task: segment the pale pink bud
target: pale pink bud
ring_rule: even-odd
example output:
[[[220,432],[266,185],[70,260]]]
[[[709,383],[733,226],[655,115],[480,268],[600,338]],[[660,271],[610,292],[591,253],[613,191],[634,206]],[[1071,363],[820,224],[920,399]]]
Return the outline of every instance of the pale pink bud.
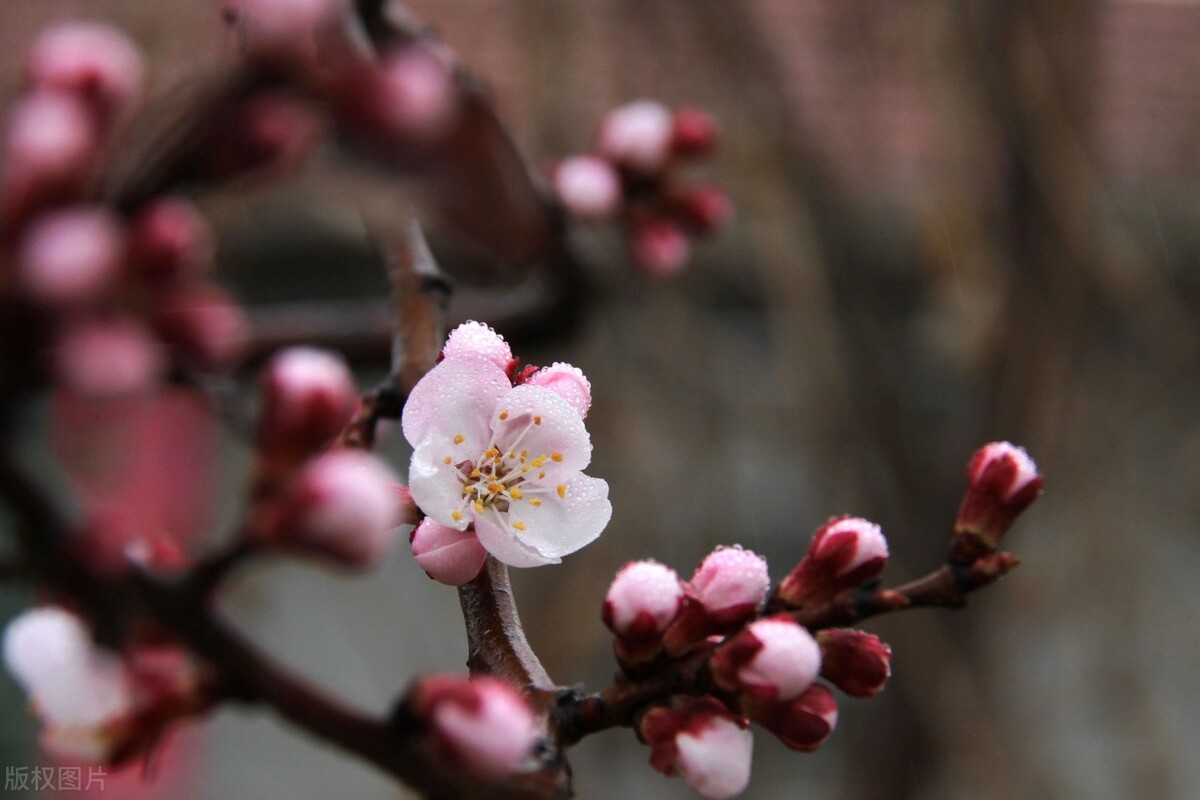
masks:
[[[302,473],[293,501],[297,506],[271,538],[284,547],[328,558],[344,566],[356,568],[373,566],[383,558],[396,539],[398,511],[395,476],[381,461],[366,453],[354,449],[329,452],[311,462]]]
[[[698,235],[709,235],[725,226],[733,216],[733,206],[727,194],[714,187],[693,187],[681,192],[674,200],[677,211],[689,228]]]
[[[636,265],[650,278],[666,278],[678,274],[686,264],[690,256],[691,248],[688,238],[678,226],[669,220],[656,218],[637,222],[631,225],[629,232],[631,252]]]
[[[42,215],[32,221],[20,245],[19,260],[20,279],[25,290],[34,300],[50,305],[70,305],[93,299],[107,287],[116,275],[123,255],[123,233],[118,223],[108,212],[93,207],[76,207]]]
[[[18,99],[10,112],[10,121],[5,142],[4,191],[6,213],[11,217],[25,213],[34,205],[51,200],[60,200],[78,190],[87,178],[91,161],[100,146],[95,124],[84,105],[77,97],[55,92],[34,92]]]
[[[657,562],[647,561],[630,562],[617,573],[607,593],[602,615],[604,623],[618,636],[635,639],[658,637],[677,614],[683,595],[682,585],[674,570]]]
[[[32,87],[74,93],[95,105],[102,119],[121,109],[140,91],[144,76],[144,64],[136,46],[124,33],[107,25],[83,22],[72,22],[52,28],[40,35],[31,48],[26,63],[27,78]]]
[[[683,156],[697,156],[709,154],[717,144],[718,130],[715,119],[707,110],[696,108],[678,110],[673,117],[671,144],[672,153]]]
[[[744,710],[766,703],[786,702],[797,697],[813,683],[819,673],[821,665],[821,651],[816,641],[808,631],[785,614],[754,622],[715,651],[711,660],[711,668],[715,682],[724,689],[741,693]]]
[[[435,738],[441,754],[449,763],[485,780],[499,780],[523,769],[540,737],[539,725],[533,713],[520,693],[506,682],[488,677],[466,679],[448,675],[435,675],[422,679],[412,690],[406,705],[408,712],[426,724]]]
[[[434,580],[447,585],[457,586],[469,582],[478,576],[486,561],[488,554],[472,530],[460,531],[427,518],[414,529],[411,539],[412,553],[419,566]]]
[[[203,145],[203,168],[196,177],[206,180],[223,179],[252,175],[258,178],[275,178],[293,173],[303,166],[323,134],[323,123],[311,105],[289,94],[265,91],[257,93],[236,107]]]
[[[712,697],[683,699],[674,707],[655,707],[646,712],[639,721],[637,729],[640,737],[652,748],[650,761],[654,768],[669,776],[679,775],[691,789],[709,800],[725,800],[743,792],[749,781],[753,748],[753,737],[746,724]]]
[[[191,286],[163,295],[155,312],[155,326],[162,337],[176,346],[184,357],[204,368],[221,368],[229,365],[241,355],[249,336],[250,326],[245,314],[226,292],[212,285]]]
[[[597,138],[596,150],[602,156],[624,167],[640,173],[650,174],[660,171],[666,164],[671,148],[673,122],[671,112],[661,103],[650,100],[639,100],[610,111],[602,121]]]
[[[448,131],[457,114],[457,92],[450,69],[443,59],[423,45],[411,45],[387,56],[383,64],[378,96],[380,121],[388,133],[419,143],[436,139]]]
[[[774,734],[789,748],[803,752],[810,752],[821,746],[828,738],[836,726],[838,718],[837,703],[832,693],[821,684],[813,684],[803,694],[789,702],[777,704],[752,717],[755,721]]]
[[[110,397],[135,393],[149,388],[157,378],[163,367],[163,359],[159,344],[142,324],[128,319],[84,320],[69,324],[60,336],[54,360],[57,377],[72,391],[97,397]]]
[[[142,209],[132,221],[129,231],[129,259],[131,270],[138,275],[153,281],[195,276],[209,266],[215,248],[213,234],[207,223],[192,203],[182,198],[166,197],[154,201]]]
[[[786,605],[796,606],[828,600],[843,591],[855,588],[877,577],[885,566],[888,556],[887,542],[879,526],[864,519],[846,516],[829,520],[815,533],[805,557],[780,584],[777,595]]]
[[[224,0],[225,12],[234,17],[250,50],[260,55],[278,58],[314,58],[317,52],[317,36],[321,30],[335,23],[345,14],[348,4],[347,0]]]
[[[952,560],[962,563],[974,560],[992,551],[1015,520],[1039,496],[1044,482],[1026,451],[1007,442],[994,442],[986,445],[976,452],[968,466],[968,487],[960,505],[955,525]]]
[[[276,354],[268,364],[263,377],[263,399],[259,430],[259,442],[263,448],[273,453],[302,457],[324,448],[341,432],[353,415],[359,396],[349,369],[342,358],[335,353],[306,347],[294,347]]]
[[[681,612],[664,635],[664,646],[673,656],[681,653],[710,636],[731,633],[755,615],[765,596],[770,582],[765,559],[750,551],[737,546],[718,548],[703,561],[685,588],[686,596]]]
[[[593,155],[580,155],[563,160],[554,171],[553,182],[555,193],[562,204],[571,215],[584,220],[603,220],[615,215],[621,200],[621,184],[619,175],[608,160]]]
[[[829,629],[818,633],[817,639],[821,649],[821,676],[849,695],[856,697],[872,697],[882,689],[890,676],[891,648],[876,636],[862,631],[846,629]]]
[[[480,355],[488,359],[501,369],[507,371],[513,359],[511,350],[505,339],[484,323],[468,321],[461,324],[451,331],[442,352],[444,357],[448,359],[467,354]]]
[[[549,389],[561,397],[582,417],[586,417],[591,404],[591,384],[581,370],[567,363],[556,362],[550,366],[543,368],[526,379],[525,383]]]

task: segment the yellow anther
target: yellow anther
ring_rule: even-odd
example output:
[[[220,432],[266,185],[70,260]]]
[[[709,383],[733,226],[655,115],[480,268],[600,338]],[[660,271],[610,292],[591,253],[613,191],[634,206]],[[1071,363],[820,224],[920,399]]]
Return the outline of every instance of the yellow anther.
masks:
[[[512,524],[514,528],[521,531],[525,531],[527,528],[526,524],[522,522],[516,522]]]
[[[539,414],[539,416],[534,416],[533,421],[535,425],[541,425],[542,423],[542,418]]]
[[[461,444],[465,441],[465,437],[460,434],[453,437],[453,443],[457,445]]]
[[[531,466],[527,464],[523,466],[522,466],[520,470],[522,474],[526,473],[530,471],[531,467]]]
[[[547,476],[545,472],[539,472],[538,477],[539,479],[543,479]]]
[[[529,451],[527,450],[522,450],[520,454],[521,458],[527,458],[529,455]]]
[[[484,505],[482,501],[476,500],[473,504],[474,509],[477,513],[482,514],[484,510]]]
[[[449,465],[452,463],[452,459],[450,456],[446,456],[443,460],[443,464]]]
[[[543,501],[537,498],[532,498],[529,502],[531,506],[536,507],[540,507],[543,503]]]
[[[521,500],[523,497],[523,493],[518,487],[514,486],[509,489],[509,494],[512,498],[516,500]]]
[[[451,516],[456,522],[461,521],[463,517],[462,513],[458,511],[454,511]]]
[[[531,460],[532,465],[537,468],[541,468],[545,463],[546,459],[546,455],[540,455]]]
[[[558,452],[553,452],[551,455],[551,459],[555,462],[561,462],[563,459],[563,455]]]
[[[502,421],[507,420],[509,413],[506,409],[505,411],[502,411],[499,415],[499,419]]]
[[[481,470],[477,468],[473,468],[470,474],[470,477],[479,478],[477,477],[483,476]]]
[[[567,486],[565,484],[561,484],[556,487],[556,492],[560,499],[565,498],[565,494],[567,490]]]
[[[511,460],[516,458],[516,454],[511,452],[507,454],[507,458]]]
[[[495,494],[503,490],[503,485],[499,483],[495,482],[492,482],[487,485],[488,492]]]

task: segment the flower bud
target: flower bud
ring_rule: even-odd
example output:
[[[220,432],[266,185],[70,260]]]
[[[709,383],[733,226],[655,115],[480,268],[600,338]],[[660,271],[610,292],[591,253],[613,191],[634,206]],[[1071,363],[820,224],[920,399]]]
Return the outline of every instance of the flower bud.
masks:
[[[677,212],[689,229],[697,235],[710,235],[726,225],[733,216],[733,206],[728,196],[716,187],[693,187],[680,192],[674,201]]]
[[[765,559],[750,551],[737,547],[719,547],[703,561],[685,588],[685,601],[676,619],[668,629],[664,638],[664,646],[673,656],[681,653],[710,636],[730,633],[754,616],[765,597],[770,582]]]
[[[31,208],[47,202],[68,199],[81,188],[88,177],[92,161],[99,149],[99,135],[85,105],[74,96],[55,92],[33,92],[18,99],[11,108],[5,146],[3,193],[6,217],[10,220],[28,213]]]
[[[58,306],[82,303],[93,299],[106,289],[115,277],[123,255],[123,233],[117,221],[107,212],[100,209],[80,206],[45,214],[33,220],[21,242],[18,260],[21,283],[30,297],[41,303]]]
[[[240,356],[249,336],[249,322],[241,309],[226,292],[213,286],[201,285],[183,288],[163,295],[155,309],[154,324],[160,335],[166,340],[176,346],[183,357],[206,369],[227,367]]]
[[[379,562],[391,547],[397,535],[398,501],[395,476],[381,461],[361,451],[341,450],[328,453],[312,461],[300,475],[297,487],[289,499],[291,505],[278,525],[262,534],[280,547],[329,559],[345,567],[360,568],[372,566]]]
[[[821,668],[821,651],[816,641],[808,631],[785,614],[755,622],[716,649],[710,661],[713,678],[717,685],[729,691],[739,693],[743,710],[750,714],[755,708],[789,701],[801,695],[815,680]]]
[[[879,575],[886,563],[888,555],[887,543],[879,526],[861,518],[846,516],[829,520],[815,533],[805,557],[780,584],[777,595],[786,605],[796,606],[825,601],[846,590],[855,588]]]
[[[774,734],[789,748],[803,752],[811,752],[823,744],[835,728],[838,717],[837,703],[832,693],[821,684],[813,684],[802,694],[788,703],[780,703],[762,710],[763,713],[752,715],[752,719]]]
[[[26,73],[29,84],[36,89],[60,91],[74,94],[92,105],[100,121],[105,124],[141,90],[145,70],[141,56],[133,42],[121,31],[107,25],[83,22],[72,22],[52,28],[41,34],[31,47],[26,62]]]
[[[821,652],[821,676],[832,683],[847,694],[856,697],[871,698],[881,690],[890,676],[891,648],[876,636],[862,631],[846,629],[829,629],[818,633],[817,638]]]
[[[456,88],[448,65],[425,45],[409,45],[389,55],[383,63],[379,98],[384,131],[400,138],[419,143],[427,143],[447,133],[456,118],[458,102]]]
[[[602,121],[597,138],[596,151],[609,160],[638,173],[651,174],[658,172],[665,167],[671,148],[673,124],[671,112],[659,102],[650,100],[638,100],[610,111]]]
[[[530,385],[539,386],[553,391],[565,400],[582,418],[586,417],[591,404],[591,384],[580,369],[567,363],[555,362],[552,366],[545,367],[528,377],[524,382]]]
[[[621,178],[608,160],[592,155],[580,155],[563,160],[554,171],[553,182],[555,193],[566,210],[573,216],[583,220],[596,221],[607,219],[615,214],[621,202]]]
[[[531,755],[540,738],[538,722],[522,695],[505,681],[488,677],[468,679],[447,675],[435,675],[421,679],[411,691],[404,709],[432,732],[437,753],[450,767],[462,769],[479,778],[492,781],[499,780],[521,770]]]
[[[654,218],[640,221],[631,225],[629,233],[631,252],[635,263],[647,277],[658,278],[667,278],[679,273],[687,263],[691,250],[690,244],[684,232],[674,223],[665,219]]]
[[[655,707],[644,713],[637,724],[638,736],[652,748],[650,762],[655,769],[669,776],[679,775],[691,789],[709,800],[725,800],[743,792],[749,781],[753,748],[753,737],[744,720],[737,718],[720,702],[710,697],[681,699],[672,707]]]
[[[54,363],[56,376],[69,390],[97,398],[127,395],[148,389],[157,378],[164,366],[160,346],[143,325],[130,319],[110,320],[82,320],[69,324],[61,334],[55,353]]]
[[[478,576],[486,561],[488,554],[472,530],[460,531],[426,518],[414,530],[410,540],[414,559],[430,578],[444,584],[456,586],[469,582]]]
[[[358,399],[358,393],[349,370],[342,358],[331,352],[305,347],[293,347],[279,353],[271,359],[264,374],[262,412],[259,427],[259,444],[267,452],[287,457],[302,458],[326,447],[343,429],[353,415]]]
[[[646,662],[660,651],[662,634],[678,613],[683,597],[683,589],[675,570],[653,561],[636,561],[625,565],[616,575],[606,595],[602,616],[604,623],[618,637],[615,645],[618,661],[624,666]]]
[[[201,147],[203,167],[193,176],[204,181],[237,178],[252,175],[258,178],[275,178],[291,174],[300,169],[313,151],[323,132],[323,123],[312,105],[286,93],[264,91],[253,95],[234,108]]]
[[[190,202],[181,198],[167,197],[154,201],[143,208],[132,221],[129,231],[129,260],[131,271],[138,276],[154,281],[158,281],[197,276],[211,264],[215,246],[212,232],[204,219]]]
[[[449,335],[442,351],[443,356],[448,359],[467,354],[478,354],[488,359],[501,369],[507,371],[513,360],[511,349],[505,339],[484,323],[473,321],[467,321],[457,326]]]
[[[1026,451],[1007,442],[993,442],[976,451],[968,466],[968,487],[960,505],[955,525],[952,560],[958,563],[967,563],[991,552],[1016,519],[1039,495],[1044,482]]]
[[[317,36],[323,29],[336,23],[346,13],[347,0],[224,0],[225,11],[235,19],[250,51],[261,57],[290,60],[295,59],[306,60],[315,58],[317,53]]]
[[[696,108],[678,110],[672,119],[671,152],[681,156],[698,156],[707,155],[715,148],[718,138],[718,128],[712,115],[707,110]]]

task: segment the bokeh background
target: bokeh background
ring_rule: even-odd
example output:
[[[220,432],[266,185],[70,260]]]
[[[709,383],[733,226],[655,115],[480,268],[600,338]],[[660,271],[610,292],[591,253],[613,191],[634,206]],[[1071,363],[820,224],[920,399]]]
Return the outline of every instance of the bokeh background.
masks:
[[[519,335],[518,352],[534,363],[570,360],[593,380],[593,474],[609,480],[615,513],[605,537],[560,567],[517,573],[516,594],[531,640],[557,681],[599,688],[614,670],[598,608],[613,572],[627,560],[653,555],[686,575],[714,545],[739,542],[767,556],[776,580],[801,556],[812,530],[831,514],[852,513],[880,521],[893,547],[889,576],[899,583],[940,563],[971,451],[990,439],[1026,444],[1047,478],[1046,494],[1011,535],[1025,565],[962,613],[912,612],[869,625],[895,647],[894,679],[875,701],[844,700],[838,732],[816,755],[794,755],[761,733],[748,798],[1089,798],[1200,797],[1200,583],[1200,119],[1200,4],[1178,0],[950,0],[418,0],[410,4],[490,87],[522,148],[538,163],[585,149],[604,110],[640,96],[713,109],[725,132],[720,154],[697,175],[728,188],[739,211],[732,227],[699,249],[689,271],[667,283],[639,279],[614,234],[578,231],[589,286],[578,324],[566,335]],[[427,580],[401,548],[377,574],[351,579],[299,564],[250,568],[227,592],[227,613],[282,658],[361,705],[384,709],[414,673],[462,668],[466,656],[455,592]],[[286,184],[201,198],[222,234],[221,271],[267,326],[332,307],[372,320],[387,290],[339,184],[340,160],[326,153],[311,171]],[[166,748],[147,784],[113,776],[101,797],[267,800],[404,796],[371,771],[284,728],[268,715],[230,709],[184,731]],[[161,93],[228,48],[214,3],[177,0],[7,0],[0,7],[0,86],[6,99],[17,89],[22,43],[49,20],[80,16],[118,21],[147,49]],[[157,508],[164,526],[202,536],[235,514],[246,451],[239,438],[214,425],[207,449],[153,437],[135,449],[171,460],[190,447],[212,509]],[[589,738],[572,752],[580,798],[687,798],[685,786],[656,774],[628,730]],[[0,765],[34,765],[33,728],[11,680],[0,679]],[[386,367],[367,345],[354,354],[365,387]],[[33,600],[30,591],[5,589],[4,618]],[[396,434],[386,448],[401,471],[408,455]]]

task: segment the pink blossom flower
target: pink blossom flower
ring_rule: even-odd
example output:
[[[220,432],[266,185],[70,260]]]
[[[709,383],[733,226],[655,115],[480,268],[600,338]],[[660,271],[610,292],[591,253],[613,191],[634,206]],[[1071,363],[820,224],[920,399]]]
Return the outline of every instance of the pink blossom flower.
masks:
[[[410,464],[409,485],[413,500],[427,515],[442,524],[463,532],[471,526],[488,553],[510,566],[526,567],[555,563],[598,537],[611,516],[607,482],[582,474],[591,457],[591,441],[579,413],[556,392],[538,385],[514,386],[495,358],[476,350],[456,348],[418,383],[411,393],[402,416],[403,433],[415,450]]]
[[[469,582],[478,576],[484,565],[488,554],[474,534],[454,529],[427,518],[415,528],[411,541],[412,552],[418,564],[430,578],[444,584],[457,586]]]

